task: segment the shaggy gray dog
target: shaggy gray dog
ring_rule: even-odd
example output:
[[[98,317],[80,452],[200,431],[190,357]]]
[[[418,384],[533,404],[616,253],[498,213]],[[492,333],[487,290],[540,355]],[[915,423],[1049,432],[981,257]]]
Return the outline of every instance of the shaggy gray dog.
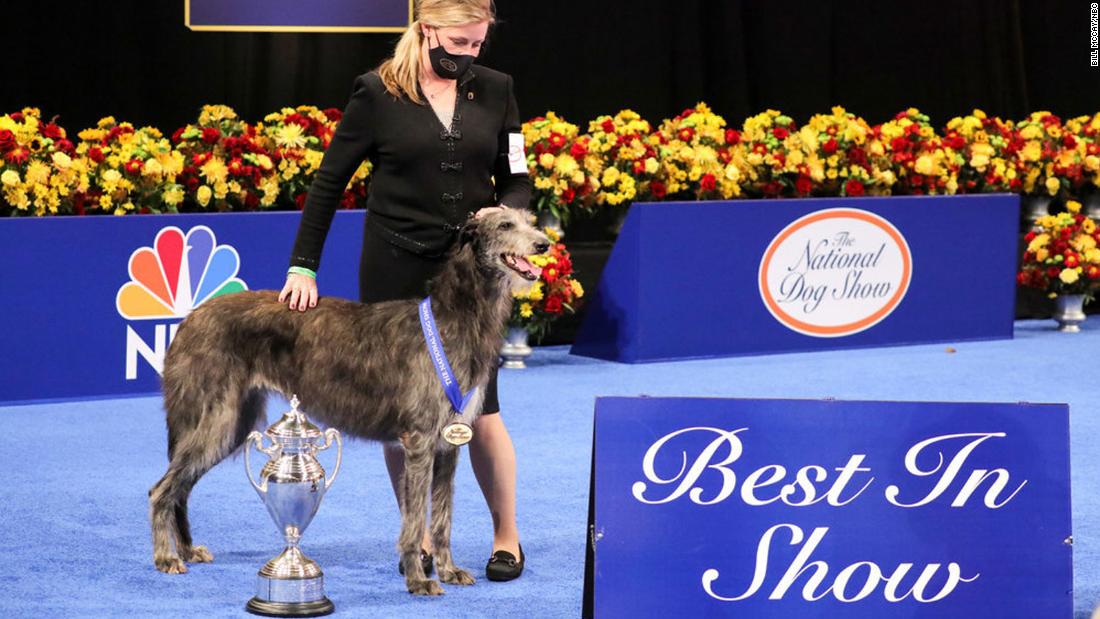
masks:
[[[266,424],[264,405],[268,390],[298,397],[309,416],[353,436],[382,441],[402,440],[405,451],[401,530],[398,546],[409,592],[436,596],[444,591],[437,581],[426,578],[419,557],[429,485],[432,499],[431,532],[440,581],[453,584],[474,584],[473,576],[454,565],[450,549],[453,482],[459,449],[441,440],[441,429],[456,419],[426,348],[418,314],[418,299],[363,304],[326,296],[307,312],[292,311],[278,301],[275,291],[250,291],[216,297],[195,309],[181,324],[166,356],[162,383],[168,430],[168,470],[149,493],[155,567],[166,573],[186,573],[186,562],[209,562],[213,557],[205,547],[192,544],[187,515],[187,499],[197,479],[241,446],[249,432]],[[506,207],[469,220],[430,289],[436,322],[455,376],[463,391],[479,386],[461,420],[471,424],[481,410],[482,394],[498,356],[514,292],[537,278],[539,271],[524,256],[546,253],[550,240],[532,226],[529,213]]]

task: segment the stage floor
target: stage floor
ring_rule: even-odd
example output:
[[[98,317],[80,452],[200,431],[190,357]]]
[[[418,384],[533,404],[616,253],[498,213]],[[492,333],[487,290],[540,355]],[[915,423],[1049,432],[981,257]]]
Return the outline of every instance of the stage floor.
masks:
[[[399,617],[576,617],[580,613],[593,405],[596,395],[636,395],[961,401],[1066,402],[1070,404],[1076,617],[1086,617],[1100,598],[1100,453],[1093,438],[1100,435],[1100,402],[1095,359],[1100,346],[1100,320],[1093,318],[1079,335],[1057,334],[1051,321],[1017,321],[1014,340],[916,346],[639,365],[624,365],[570,356],[565,347],[538,348],[526,371],[501,371],[501,401],[519,458],[519,518],[528,567],[522,578],[507,584],[484,580],[484,564],[490,553],[491,521],[465,457],[459,469],[453,539],[456,561],[480,578],[474,587],[447,586],[447,595],[435,599],[411,598],[397,573],[395,544],[400,520],[377,444],[347,444],[342,471],[303,539],[303,550],[324,568],[328,593],[341,617]],[[146,492],[165,470],[165,430],[159,397],[147,397],[0,407],[0,451],[6,463],[0,500],[1,617],[243,617],[243,605],[253,593],[255,570],[280,550],[280,536],[246,480],[241,457],[220,464],[197,485],[190,504],[195,542],[207,545],[216,557],[213,564],[193,565],[189,574],[167,577],[152,568]],[[286,402],[274,398],[269,405],[270,420],[286,410]],[[58,369],[58,380],[79,368]]]

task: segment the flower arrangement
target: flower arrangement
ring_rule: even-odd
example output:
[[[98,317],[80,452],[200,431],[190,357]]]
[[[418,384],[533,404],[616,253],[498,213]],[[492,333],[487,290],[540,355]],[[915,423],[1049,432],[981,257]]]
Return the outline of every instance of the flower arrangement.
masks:
[[[1095,192],[1100,182],[1100,112],[1091,116],[1085,115],[1069,119],[1065,123],[1063,138],[1063,147],[1055,171],[1069,180],[1069,193],[1075,197]]]
[[[86,163],[89,179],[88,189],[75,195],[74,211],[81,215],[89,211],[113,214],[176,212],[184,197],[183,187],[175,182],[183,167],[183,157],[157,129],[148,126],[137,131],[130,123],[118,123],[114,117],[107,117],[100,120],[95,128],[85,129],[78,134],[80,141],[76,151]]]
[[[65,130],[54,122],[42,123],[40,109],[28,107],[19,112],[0,116],[0,194],[4,198],[0,205],[0,213],[11,215],[51,215],[72,213],[73,207],[73,194],[87,189],[88,178],[83,160],[76,156],[74,144],[67,139]]]
[[[540,276],[527,290],[515,294],[512,314],[510,324],[523,327],[540,342],[554,320],[566,313],[574,313],[576,300],[583,297],[584,291],[580,283],[574,277],[570,255],[561,239],[560,235],[553,227],[545,227],[544,231],[553,243],[548,254],[529,256],[528,261],[542,269]]]
[[[797,137],[805,157],[803,161],[795,152],[787,155],[787,164],[796,166],[798,175],[794,182],[794,193],[799,196],[817,195],[864,196],[873,187],[889,187],[893,181],[892,175],[882,173],[872,166],[867,150],[868,138],[873,133],[866,121],[838,106],[834,106],[829,114],[816,114],[798,132]]]
[[[280,193],[287,201],[302,210],[310,186],[342,115],[338,109],[330,108],[323,111],[314,106],[299,106],[295,108],[288,107],[267,115],[256,129],[263,147],[275,163],[277,178],[281,186]],[[364,161],[354,173],[340,202],[343,208],[361,208],[366,205],[367,183],[372,167],[369,161]]]
[[[551,111],[544,116],[536,117],[522,125],[527,155],[528,168],[534,184],[535,208],[537,212],[548,211],[564,223],[568,221],[570,211],[591,208],[591,195],[599,186],[594,174],[599,172],[588,167],[589,162],[598,163],[598,159],[588,157],[590,151],[588,138],[578,137],[579,131],[577,126],[564,120]]]
[[[1094,220],[1080,213],[1081,203],[1067,200],[1067,211],[1054,215],[1046,215],[1036,220],[1036,228],[1026,234],[1025,239],[1028,244],[1024,254],[1022,266],[1017,276],[1018,284],[1042,290],[1052,298],[1062,295],[1084,295],[1089,301],[1100,280],[1100,233]]]
[[[910,108],[897,114],[892,120],[874,127],[871,149],[873,159],[880,169],[892,170],[895,181],[891,187],[891,194],[922,194],[931,195],[956,193],[958,188],[958,161],[955,154],[936,133],[928,117],[915,108]]]
[[[712,112],[705,103],[699,103],[695,107],[686,109],[679,115],[663,122],[659,129],[660,179],[668,199],[697,199],[731,198],[741,196],[742,172],[736,160],[741,137],[738,131],[726,128],[725,120]]]
[[[600,159],[596,165],[585,165],[588,170],[601,170],[599,187],[595,195],[596,204],[613,206],[628,205],[633,201],[652,198],[658,200],[663,199],[666,193],[665,185],[656,177],[660,169],[657,147],[660,143],[660,136],[654,135],[650,124],[631,110],[623,110],[613,116],[603,115],[589,122],[588,132],[587,153]]]
[[[1013,124],[996,117],[990,118],[981,109],[974,109],[970,115],[952,118],[945,127],[943,142],[954,153],[958,170],[958,193],[1004,192],[1018,190],[1022,183],[1011,160],[1011,153],[1008,149],[1013,139]]]
[[[1046,111],[1031,113],[1028,118],[1016,124],[1013,141],[1010,147],[1011,152],[1015,155],[1014,161],[1022,183],[1021,191],[1027,195],[1056,196],[1063,188],[1063,178],[1059,177],[1055,170],[1062,144],[1063,130],[1060,118]]]
[[[173,136],[177,149],[187,158],[180,179],[190,200],[200,208],[220,211],[237,210],[253,210],[272,207],[279,195],[280,189],[274,162],[259,138],[255,127],[243,122],[230,107],[222,105],[207,105],[202,108],[198,122],[178,129]]]
[[[808,189],[807,178],[816,175],[824,181],[824,169],[815,170],[811,166],[819,165],[820,161],[807,159],[797,125],[791,118],[776,110],[769,109],[745,120],[739,137],[743,153],[744,187],[751,196],[771,198],[797,196],[800,189]]]

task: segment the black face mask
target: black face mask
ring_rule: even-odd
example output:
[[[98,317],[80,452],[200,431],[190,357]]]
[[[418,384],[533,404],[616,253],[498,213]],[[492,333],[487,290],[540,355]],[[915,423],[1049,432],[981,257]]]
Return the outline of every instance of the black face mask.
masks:
[[[476,56],[459,54],[451,54],[445,50],[436,33],[437,47],[429,47],[429,58],[433,69],[438,76],[445,79],[457,79],[463,75],[474,61]]]

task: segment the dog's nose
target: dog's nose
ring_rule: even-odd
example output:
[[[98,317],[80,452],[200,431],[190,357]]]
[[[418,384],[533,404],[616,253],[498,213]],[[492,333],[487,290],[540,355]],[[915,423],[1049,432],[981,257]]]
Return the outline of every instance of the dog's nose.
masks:
[[[541,254],[546,253],[549,249],[550,245],[547,243],[537,243],[535,246],[535,254]]]

